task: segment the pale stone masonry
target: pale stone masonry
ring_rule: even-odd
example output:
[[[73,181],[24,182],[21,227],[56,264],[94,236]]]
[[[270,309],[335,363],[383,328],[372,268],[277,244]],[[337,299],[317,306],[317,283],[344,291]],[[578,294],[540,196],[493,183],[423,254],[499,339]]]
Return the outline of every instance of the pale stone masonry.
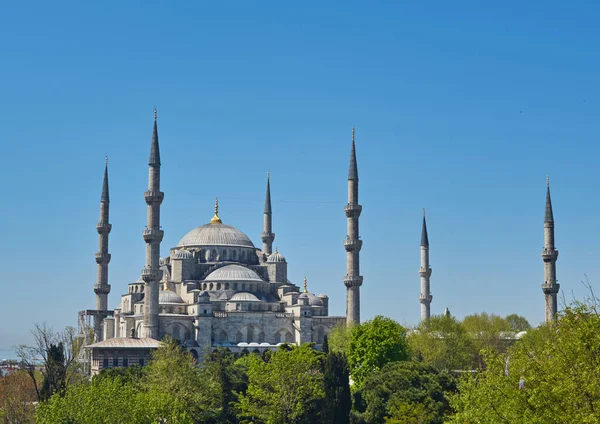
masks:
[[[97,264],[97,279],[94,287],[94,291],[96,295],[96,310],[98,314],[94,316],[94,335],[96,340],[102,340],[102,320],[107,317],[108,304],[107,299],[111,287],[108,283],[108,267],[111,257],[108,251],[108,240],[112,227],[109,221],[109,205],[108,166],[108,158],[106,159],[100,205],[100,219],[96,226],[98,234],[98,251],[95,255],[95,259]]]
[[[419,301],[421,305],[421,321],[428,320],[430,317],[430,306],[432,299],[430,288],[430,278],[432,271],[429,260],[429,243],[426,223],[425,210],[423,210],[422,232],[421,236],[420,255],[420,260],[421,266],[419,270],[420,278],[421,282],[420,287],[420,292]]]
[[[556,318],[557,310],[557,296],[560,286],[557,282],[556,275],[556,263],[559,252],[555,249],[554,226],[554,221],[549,184],[549,180],[547,177],[546,182],[547,189],[546,194],[545,214],[544,223],[544,249],[541,254],[544,262],[544,275],[545,281],[542,285],[542,289],[545,296],[545,320],[548,324]]]
[[[358,182],[359,184],[357,165],[355,143],[355,130],[353,127],[352,132],[352,146],[350,160],[348,179],[348,203],[344,209],[347,219],[347,236],[344,242],[344,246],[347,253],[347,272],[343,282],[347,288],[346,293],[346,322],[348,326],[360,323],[360,288],[363,282],[363,278],[360,274],[359,258],[359,254],[362,247],[362,241],[359,236],[359,219],[362,210],[362,206],[358,204]]]
[[[164,198],[164,193],[160,191],[160,169],[161,165],[157,126],[157,113],[154,109],[154,123],[149,161],[149,186],[144,195],[148,210],[147,215],[147,225],[143,233],[143,237],[146,243],[146,264],[142,272],[142,278],[145,283],[144,314],[144,334],[146,338],[159,339],[159,284],[162,274],[160,267],[160,245],[164,234],[160,225],[160,206]]]

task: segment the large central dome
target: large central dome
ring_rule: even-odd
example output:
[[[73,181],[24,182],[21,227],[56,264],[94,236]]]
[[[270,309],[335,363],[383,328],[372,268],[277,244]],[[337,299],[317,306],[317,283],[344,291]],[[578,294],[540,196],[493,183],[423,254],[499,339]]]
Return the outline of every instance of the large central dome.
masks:
[[[221,246],[242,247],[255,248],[250,239],[243,232],[232,226],[220,223],[210,223],[196,228],[187,233],[178,243],[178,247],[199,246]]]

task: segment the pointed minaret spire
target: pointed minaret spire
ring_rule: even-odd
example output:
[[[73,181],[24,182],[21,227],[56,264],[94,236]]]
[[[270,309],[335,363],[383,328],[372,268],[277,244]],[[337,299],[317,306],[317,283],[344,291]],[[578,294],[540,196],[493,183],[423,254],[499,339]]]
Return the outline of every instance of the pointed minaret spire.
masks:
[[[426,224],[425,209],[423,209],[423,214],[422,229],[420,250],[421,254],[420,258],[421,262],[421,266],[419,270],[419,274],[421,278],[420,287],[420,292],[419,301],[421,305],[421,322],[430,318],[430,305],[432,300],[432,296],[430,290],[430,278],[432,270],[429,264],[429,244]]]
[[[549,178],[546,176],[546,198],[544,224],[544,249],[542,252],[542,256],[544,263],[544,271],[545,281],[542,285],[542,289],[545,296],[545,320],[547,323],[552,321],[556,318],[557,310],[557,296],[560,286],[557,282],[556,277],[556,263],[559,251],[555,249],[554,226],[554,221],[549,184]]]
[[[108,265],[112,256],[108,252],[108,242],[109,234],[112,228],[109,222],[109,202],[108,175],[108,158],[106,158],[100,205],[100,219],[96,227],[99,239],[99,249],[95,256],[97,264],[97,280],[94,286],[94,291],[96,295],[96,310],[101,312],[94,317],[94,327],[95,337],[97,341],[103,340],[102,327],[102,320],[107,316],[106,313],[108,306],[107,302],[111,287],[108,283]]]
[[[358,204],[358,176],[355,143],[355,131],[353,126],[352,131],[352,145],[348,178],[348,203],[344,208],[347,219],[347,236],[344,242],[344,246],[347,253],[347,259],[346,263],[347,273],[344,279],[344,283],[347,289],[346,296],[347,296],[346,323],[349,326],[360,323],[360,288],[363,282],[363,278],[360,274],[359,253],[362,247],[362,241],[359,236],[359,217],[362,210],[362,206]]]
[[[263,242],[263,251],[265,255],[270,255],[272,252],[272,246],[275,236],[275,235],[272,231],[272,208],[271,204],[270,181],[270,172],[267,172],[267,181],[265,201],[264,214],[264,227],[263,232],[261,235],[261,239]]]
[[[157,110],[158,109],[154,108],[154,122],[152,138],[151,148],[149,160],[149,165],[159,166],[161,165],[160,154],[158,135],[157,124]]]
[[[160,170],[161,164],[158,137],[156,107],[154,113],[154,121],[149,164],[149,186],[144,195],[148,210],[146,228],[143,232],[143,237],[146,243],[146,262],[145,267],[142,271],[142,278],[145,282],[144,297],[144,337],[159,339],[159,291],[162,274],[159,263],[160,257],[160,244],[163,238],[164,234],[160,224],[160,206],[164,198],[164,193],[160,191]]]
[[[106,156],[105,159],[105,168],[103,182],[102,188],[101,201],[104,201],[109,202],[109,195],[108,174],[108,156]]]

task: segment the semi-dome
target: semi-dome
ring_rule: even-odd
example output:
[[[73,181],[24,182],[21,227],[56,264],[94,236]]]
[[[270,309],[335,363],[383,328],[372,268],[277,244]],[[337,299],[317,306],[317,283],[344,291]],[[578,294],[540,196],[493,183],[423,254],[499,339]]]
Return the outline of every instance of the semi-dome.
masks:
[[[246,292],[241,292],[234,294],[230,299],[230,301],[259,301],[259,300],[254,294]]]
[[[210,273],[205,279],[205,281],[228,281],[226,282],[235,281],[262,282],[264,281],[259,277],[257,273],[250,269],[240,265],[231,264],[233,265],[227,265],[216,270]]]
[[[321,299],[312,293],[304,292],[297,298],[300,299],[308,298],[308,304],[311,306],[323,306],[323,303]]]
[[[169,304],[178,303],[180,304],[185,303],[181,297],[174,292],[170,290],[160,290],[159,293],[159,304]]]
[[[178,247],[189,246],[221,246],[240,247],[255,248],[249,237],[235,227],[220,223],[211,223],[196,228],[187,233],[178,243]]]
[[[179,250],[173,255],[173,259],[191,259],[193,258],[193,254],[188,250],[184,248]]]

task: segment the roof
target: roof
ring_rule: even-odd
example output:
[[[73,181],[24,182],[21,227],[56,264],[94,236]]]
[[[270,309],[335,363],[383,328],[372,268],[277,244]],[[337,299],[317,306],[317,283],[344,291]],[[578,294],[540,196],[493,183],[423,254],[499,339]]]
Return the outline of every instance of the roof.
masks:
[[[185,303],[181,297],[176,293],[170,290],[160,290],[159,293],[159,304],[180,304]]]
[[[254,248],[254,245],[246,234],[232,226],[220,223],[208,224],[196,228],[187,233],[178,243],[178,247],[189,246],[220,246],[243,247]]]
[[[148,338],[128,338],[123,337],[119,338],[113,338],[89,345],[85,347],[86,349],[97,348],[104,348],[108,349],[115,348],[123,349],[132,348],[146,348],[155,349],[160,346],[160,341],[154,339]]]
[[[246,292],[240,292],[233,295],[230,299],[230,301],[259,301],[259,300],[254,294]]]
[[[425,214],[423,217],[422,229],[421,242],[421,246],[429,246],[428,236],[426,222]]]
[[[546,199],[545,212],[545,217],[544,222],[554,222],[552,206],[549,185],[547,185]]]
[[[263,282],[256,272],[252,270],[240,265],[232,264],[219,268],[212,272],[206,277],[204,281],[240,281],[259,282]]]
[[[354,130],[353,132],[353,136],[351,154],[349,168],[348,180],[358,180],[358,172],[357,167],[356,152],[354,138]]]

